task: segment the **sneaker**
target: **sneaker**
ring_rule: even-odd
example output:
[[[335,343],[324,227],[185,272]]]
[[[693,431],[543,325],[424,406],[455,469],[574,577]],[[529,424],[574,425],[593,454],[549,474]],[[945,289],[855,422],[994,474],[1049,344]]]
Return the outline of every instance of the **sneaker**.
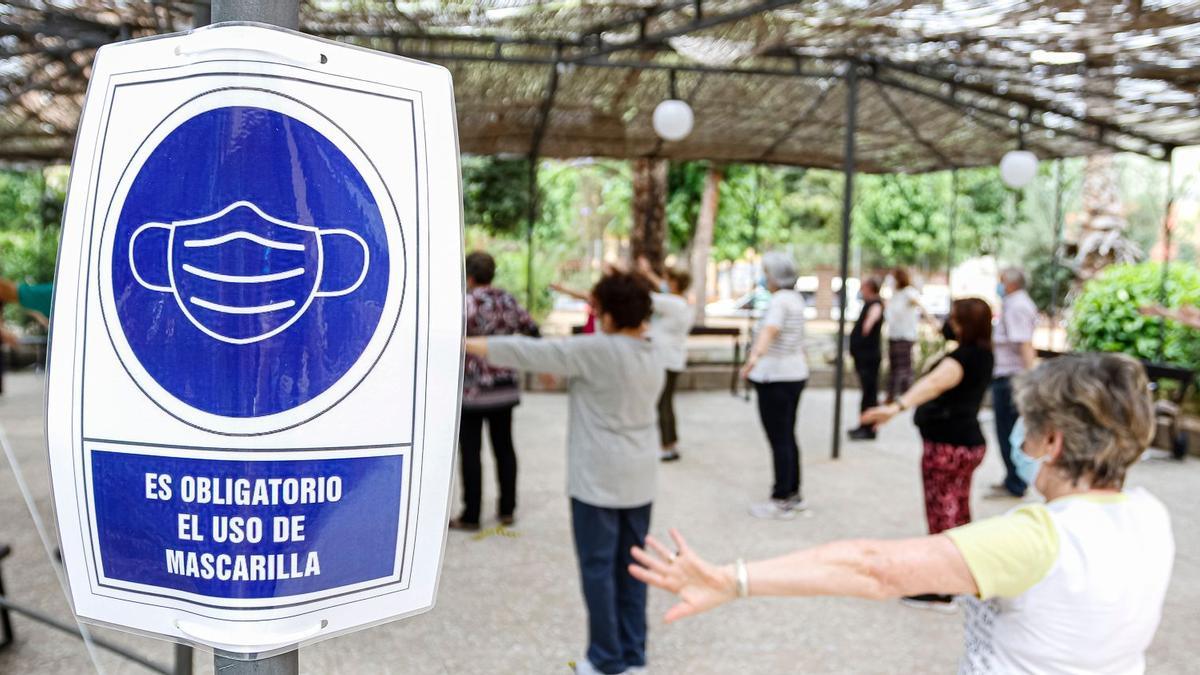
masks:
[[[460,518],[455,518],[450,521],[448,525],[450,530],[457,530],[471,532],[476,532],[482,528],[478,522],[469,522],[465,521]]]
[[[797,499],[779,500],[773,499],[766,502],[751,504],[748,511],[753,517],[765,519],[786,520],[793,520],[799,512],[806,509],[806,504],[803,499]]]
[[[578,660],[569,664],[576,675],[604,675],[604,673],[595,667],[585,656]]]
[[[848,436],[850,440],[876,440],[876,434],[875,430],[869,427],[859,427],[848,432]]]
[[[951,614],[957,612],[957,605],[953,596],[948,595],[930,594],[923,594],[919,595],[902,597],[900,603],[911,608],[930,610],[946,614]]]
[[[499,521],[502,526],[507,527],[512,527],[515,523],[515,516],[511,514],[507,515],[503,515],[499,516]]]
[[[1000,484],[991,486],[988,492],[983,495],[983,499],[988,500],[1017,500],[1021,499],[1025,496],[1013,494],[1004,485]]]
[[[682,457],[677,450],[673,448],[669,449],[662,449],[660,452],[660,460],[664,462],[677,461]]]

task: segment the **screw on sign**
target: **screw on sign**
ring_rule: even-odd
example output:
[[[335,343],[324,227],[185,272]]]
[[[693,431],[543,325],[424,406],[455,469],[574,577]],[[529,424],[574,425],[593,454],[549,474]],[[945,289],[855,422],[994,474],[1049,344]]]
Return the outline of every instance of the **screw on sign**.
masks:
[[[231,653],[267,656],[304,644],[429,609],[434,601],[445,534],[458,406],[462,330],[461,205],[451,80],[445,69],[263,26],[229,23],[178,35],[116,44],[99,50],[82,118],[64,222],[48,378],[47,427],[56,510],[74,610],[84,620]]]

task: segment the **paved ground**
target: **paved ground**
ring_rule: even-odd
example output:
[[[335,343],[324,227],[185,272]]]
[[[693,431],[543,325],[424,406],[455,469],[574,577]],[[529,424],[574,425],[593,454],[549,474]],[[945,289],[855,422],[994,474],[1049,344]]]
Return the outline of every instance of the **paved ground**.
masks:
[[[302,670],[314,673],[569,673],[566,664],[584,649],[585,624],[571,549],[564,484],[565,397],[553,394],[531,395],[518,410],[515,427],[521,464],[519,521],[512,536],[474,537],[453,532],[448,547],[438,606],[430,614],[325,642],[302,651]],[[813,507],[810,517],[784,523],[756,521],[745,514],[746,502],[765,496],[769,473],[768,454],[751,404],[718,392],[685,394],[679,402],[685,460],[662,469],[652,529],[659,534],[672,524],[681,527],[698,550],[717,560],[762,557],[842,536],[904,536],[924,533],[915,434],[908,422],[896,420],[878,442],[847,446],[840,462],[828,459],[832,392],[818,389],[805,394],[799,428],[804,448],[805,491]],[[960,619],[906,609],[897,604],[838,599],[752,600],[666,628],[657,619],[669,604],[666,594],[651,592],[650,658],[653,673],[953,673],[960,648]],[[1147,486],[1171,507],[1178,545],[1174,577],[1162,624],[1149,655],[1151,673],[1196,673],[1200,612],[1200,461],[1181,464],[1148,460],[1132,470],[1131,483]],[[0,541],[14,545],[14,555],[3,564],[9,597],[67,620],[70,615],[7,465],[0,462]],[[41,378],[28,373],[6,378],[0,416],[47,520],[51,514],[41,427]],[[81,643],[17,617],[18,643],[0,655],[0,673],[84,673],[90,666]],[[98,628],[95,633],[165,664],[171,658],[170,644]],[[1002,468],[994,452],[976,476],[977,487],[996,481]],[[108,654],[100,659],[106,673],[139,673],[145,670]],[[991,515],[1006,507],[1001,503],[977,502],[977,515]],[[197,653],[197,672],[211,672],[209,656]],[[493,503],[493,487],[486,484],[485,504]]]

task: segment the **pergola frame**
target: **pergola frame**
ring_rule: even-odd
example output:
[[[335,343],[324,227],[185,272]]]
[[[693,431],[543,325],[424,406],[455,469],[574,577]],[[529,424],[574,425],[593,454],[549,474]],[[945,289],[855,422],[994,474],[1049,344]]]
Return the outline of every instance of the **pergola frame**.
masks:
[[[545,67],[545,83],[525,152],[530,162],[527,278],[532,280],[533,226],[538,213],[537,171],[560,92],[562,74],[578,69],[667,72],[673,89],[676,73],[756,79],[818,80],[820,92],[755,155],[728,161],[751,163],[799,163],[781,159],[777,153],[827,103],[834,82],[846,86],[841,167],[845,179],[839,273],[847,279],[853,181],[860,166],[856,141],[861,84],[868,81],[897,125],[935,160],[921,170],[948,170],[957,196],[957,168],[966,168],[924,132],[892,95],[915,97],[962,116],[1015,146],[1030,145],[1044,158],[1064,156],[1047,139],[1062,136],[1083,143],[1083,148],[1137,153],[1169,162],[1179,142],[1015,91],[959,76],[962,68],[1018,72],[1019,65],[946,59],[933,68],[851,49],[818,57],[803,56],[785,45],[756,50],[752,65],[704,65],[673,57],[668,41],[759,17],[784,8],[795,9],[808,4],[800,1],[754,0],[723,11],[709,11],[714,4],[721,8],[737,3],[699,0],[676,1],[639,8],[567,33],[550,35],[436,31],[395,4],[392,13],[406,28],[325,25],[302,19],[302,31],[325,38],[367,44],[407,57],[449,64],[492,64]],[[0,41],[0,60],[19,57],[41,59],[41,69],[62,68],[66,75],[81,77],[84,67],[74,55],[116,40],[173,30],[189,18],[202,26],[208,14],[207,0],[194,3],[153,0],[149,18],[143,13],[113,25],[91,20],[62,7],[42,5],[45,21],[21,25],[0,14],[0,38],[13,37],[37,44],[33,36],[50,36],[53,45],[5,47]],[[62,77],[30,77],[26,83],[0,82],[0,110],[34,88],[78,95]],[[845,311],[838,321],[835,418],[832,454],[839,455],[844,364]],[[52,161],[55,151],[29,151],[23,156],[0,154],[0,160]],[[37,110],[24,110],[25,117],[61,132],[67,131]],[[621,156],[658,158],[665,147],[660,139],[646,152]],[[0,140],[22,139],[29,132],[0,130]],[[30,12],[37,0],[13,0],[10,5]],[[633,39],[610,39],[614,33],[637,31]],[[838,291],[840,308],[847,306],[845,282]],[[1027,130],[1041,130],[1043,139],[1027,138]],[[953,251],[953,225],[958,215],[952,212],[949,247]],[[1061,238],[1061,223],[1056,223],[1056,240]],[[654,21],[667,25],[652,30]]]

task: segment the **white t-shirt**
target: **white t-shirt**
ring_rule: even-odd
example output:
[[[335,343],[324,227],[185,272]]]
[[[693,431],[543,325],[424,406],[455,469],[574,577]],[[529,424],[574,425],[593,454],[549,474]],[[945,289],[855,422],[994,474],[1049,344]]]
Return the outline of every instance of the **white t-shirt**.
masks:
[[[1163,504],[1144,489],[1136,488],[1110,495],[1084,494],[1061,498],[1047,504],[1022,506],[1004,516],[983,520],[946,532],[963,556],[980,590],[980,598],[963,598],[966,610],[966,650],[960,665],[960,675],[1027,673],[1058,675],[1139,675],[1145,671],[1144,654],[1156,632],[1171,574],[1175,547],[1169,516]]]
[[[886,327],[889,340],[917,341],[918,331],[920,314],[919,305],[920,293],[912,286],[908,286],[893,294],[886,305],[885,314]]]
[[[769,326],[776,326],[780,331],[770,345],[765,355],[761,357],[751,372],[749,378],[752,382],[763,383],[807,380],[810,374],[804,349],[805,332],[805,301],[800,293],[791,289],[781,289],[773,293],[765,313],[755,333]]]
[[[687,341],[693,322],[693,312],[685,299],[677,295],[665,293],[652,293],[653,312],[649,327],[649,337],[657,349],[665,369],[670,371],[681,372],[686,369],[687,359]]]

